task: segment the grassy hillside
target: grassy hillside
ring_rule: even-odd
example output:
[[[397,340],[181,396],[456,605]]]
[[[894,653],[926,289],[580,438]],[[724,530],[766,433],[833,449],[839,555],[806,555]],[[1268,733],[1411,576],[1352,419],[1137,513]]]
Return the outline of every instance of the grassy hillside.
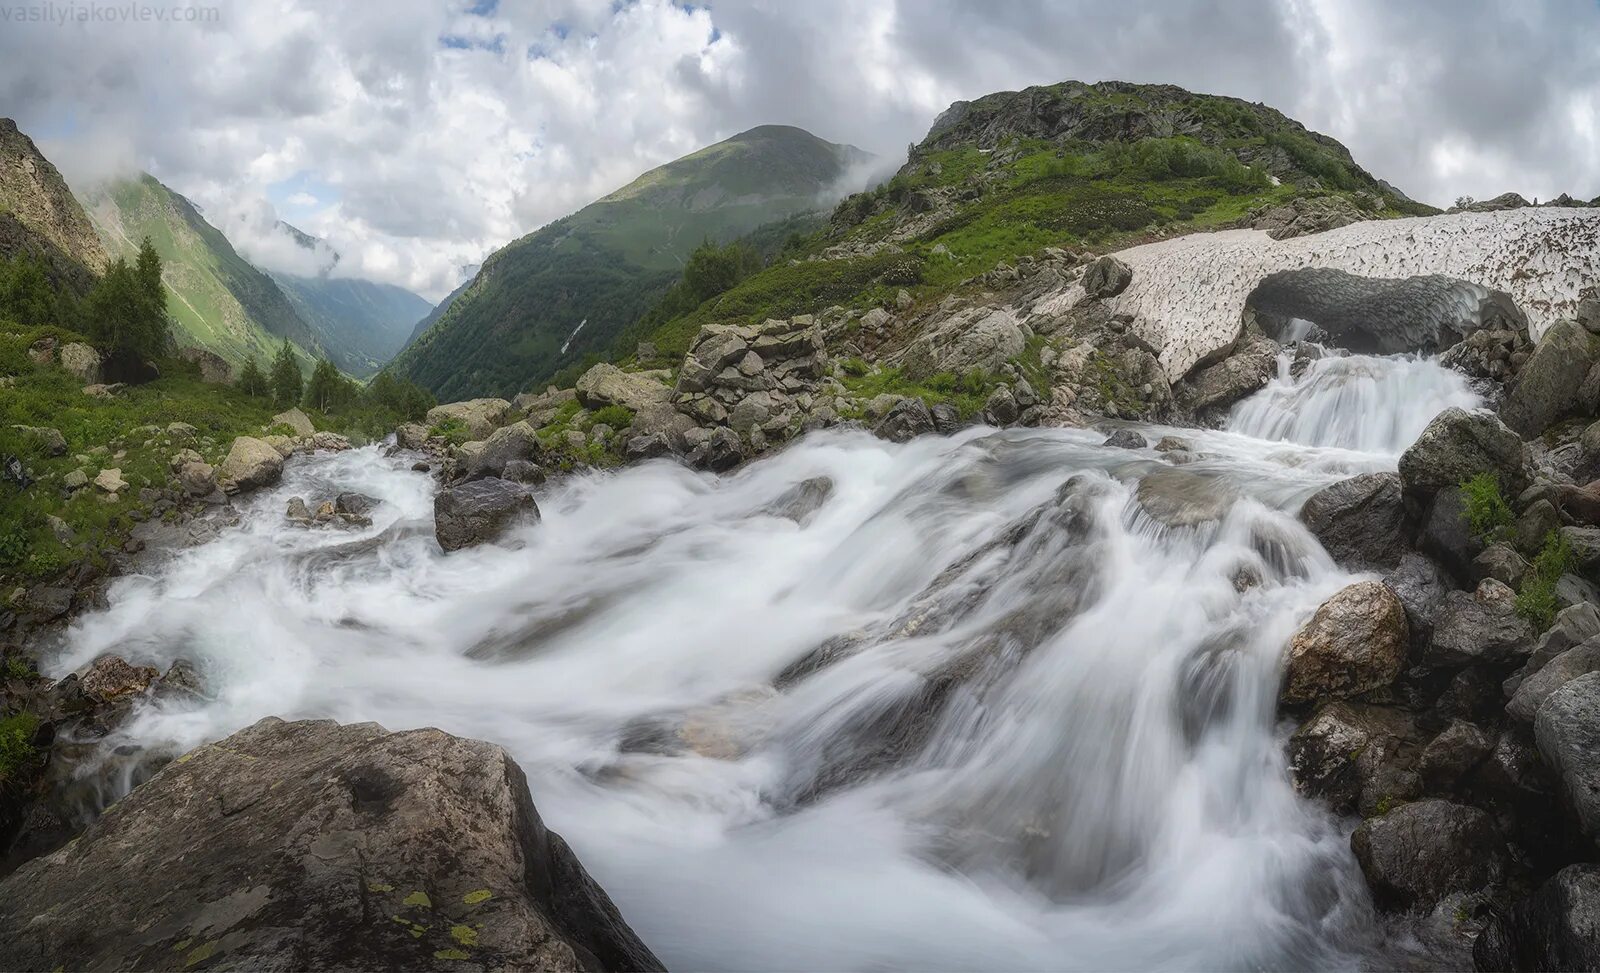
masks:
[[[766,126],[746,132],[645,174],[630,185],[491,254],[477,276],[394,362],[393,369],[446,399],[518,392],[608,346],[677,278],[690,252],[704,240],[729,241],[769,222],[820,208],[850,167],[866,159],[859,150],[826,142],[794,127]]]
[[[29,137],[9,118],[0,118],[0,259],[26,254],[46,268],[51,279],[81,296],[88,291],[96,276],[104,271],[109,260],[87,216],[54,165],[42,155]]]
[[[1155,237],[1235,225],[1255,208],[1308,195],[1342,195],[1374,218],[1429,212],[1362,170],[1339,142],[1308,130],[1273,109],[1233,99],[1192,94],[1172,86],[1067,83],[993,95],[946,110],[892,181],[839,203],[827,228],[722,294],[641,333],[669,356],[681,354],[703,323],[815,312],[832,303],[863,308],[887,303],[903,288],[920,302],[982,285],[979,276],[1050,247],[1086,247],[1103,252]]]
[[[431,311],[428,302],[414,293],[393,285],[350,278],[312,277],[271,274],[301,317],[311,326],[330,359],[339,369],[361,378],[372,374],[405,346],[419,317]]]
[[[206,348],[237,364],[252,356],[265,362],[286,337],[308,356],[321,352],[316,336],[275,282],[240,256],[219,230],[209,224],[188,200],[146,174],[137,179],[117,181],[87,194],[88,210],[107,248],[115,255],[132,257],[144,237],[149,236],[163,261],[165,281],[169,289],[169,310],[175,323],[178,343]]]

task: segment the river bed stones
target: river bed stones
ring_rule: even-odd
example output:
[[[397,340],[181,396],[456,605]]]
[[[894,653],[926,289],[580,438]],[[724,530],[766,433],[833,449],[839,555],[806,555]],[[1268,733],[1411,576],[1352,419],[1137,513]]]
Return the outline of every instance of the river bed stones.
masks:
[[[534,499],[522,486],[497,478],[489,477],[442,490],[434,498],[435,536],[446,553],[497,540],[518,524],[539,521],[540,514]]]

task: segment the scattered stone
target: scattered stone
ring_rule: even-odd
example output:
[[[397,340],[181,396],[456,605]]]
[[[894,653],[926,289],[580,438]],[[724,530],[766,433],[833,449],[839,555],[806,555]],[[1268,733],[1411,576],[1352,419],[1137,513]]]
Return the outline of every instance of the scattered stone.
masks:
[[[493,477],[474,481],[438,492],[434,501],[436,539],[445,551],[453,551],[496,540],[519,523],[526,521],[538,522],[540,515],[533,498],[521,486]]]
[[[63,486],[69,491],[75,491],[82,488],[88,484],[89,480],[87,474],[81,469],[74,469],[63,476]]]
[[[128,794],[73,843],[24,865],[0,883],[0,953],[6,967],[20,969],[380,969],[661,970],[660,964],[558,835],[545,829],[521,771],[502,748],[428,729],[391,733],[373,723],[341,726],[330,721],[285,722],[269,717],[232,736],[184,755]],[[148,879],[127,874],[129,861],[143,862]]]
[[[624,446],[624,458],[632,462],[669,456],[672,452],[671,443],[663,433],[653,433],[648,435],[632,436]]]
[[[123,697],[143,694],[160,675],[156,668],[145,666],[134,666],[118,656],[106,655],[95,660],[80,677],[79,686],[84,695],[103,703],[112,702]]]
[[[397,426],[395,430],[396,445],[404,449],[422,449],[426,444],[428,437],[428,428],[420,423],[406,422]]]
[[[44,454],[51,457],[65,456],[68,450],[67,442],[61,432],[54,428],[23,425],[13,425],[12,428],[29,440]]]
[[[177,474],[178,485],[190,496],[199,497],[211,496],[217,489],[216,474],[213,467],[203,462],[187,462]]]
[[[1021,410],[1009,386],[1003,384],[996,387],[985,402],[984,413],[990,424],[997,426],[1007,426],[1015,423],[1020,415]]]
[[[1476,579],[1492,578],[1501,582],[1514,590],[1519,589],[1531,569],[1531,565],[1512,547],[1508,543],[1499,542],[1489,545],[1473,560]]]
[[[1434,790],[1450,791],[1458,787],[1462,781],[1494,751],[1495,742],[1474,724],[1456,718],[1423,749],[1419,763],[1419,771],[1425,783]]]
[[[100,471],[93,480],[94,485],[106,494],[115,495],[128,487],[128,483],[122,478],[120,468],[107,468]]]
[[[536,485],[544,482],[546,478],[544,470],[536,464],[527,460],[512,460],[507,462],[500,477],[509,482]],[[422,471],[427,472],[426,464],[418,464],[424,467]]]
[[[1289,642],[1281,701],[1292,704],[1344,699],[1388,685],[1398,676],[1404,665],[1409,639],[1405,608],[1390,588],[1377,581],[1363,581],[1347,586],[1323,604]]]
[[[1560,653],[1518,681],[1505,711],[1513,718],[1530,723],[1535,719],[1543,703],[1563,686],[1574,679],[1592,672],[1600,671],[1600,637],[1591,639]]]
[[[176,421],[168,424],[165,430],[168,436],[176,441],[185,441],[194,438],[197,432],[195,427],[187,423]]]
[[[291,498],[287,501],[285,519],[298,526],[310,526],[313,520],[312,514],[303,498],[297,496]]]
[[[1473,892],[1499,882],[1504,872],[1506,856],[1504,842],[1490,816],[1481,810],[1441,800],[1424,800],[1405,804],[1389,812],[1363,821],[1351,837],[1351,847],[1380,907],[1393,910],[1426,909],[1451,892]]]
[[[1475,562],[1485,549],[1484,540],[1472,532],[1466,517],[1466,503],[1464,494],[1458,486],[1449,486],[1438,490],[1427,507],[1427,515],[1418,534],[1416,545],[1420,551],[1435,559],[1459,581],[1465,583],[1476,576]]]
[[[472,451],[465,465],[468,479],[481,479],[487,477],[502,477],[507,464],[518,460],[536,462],[542,459],[543,451],[534,429],[525,421],[519,421],[496,430],[482,443],[481,447]]]

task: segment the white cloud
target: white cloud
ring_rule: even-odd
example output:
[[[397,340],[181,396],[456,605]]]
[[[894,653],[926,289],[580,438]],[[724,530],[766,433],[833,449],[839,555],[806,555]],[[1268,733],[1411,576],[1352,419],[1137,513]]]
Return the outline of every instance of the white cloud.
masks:
[[[947,0],[735,0],[691,8],[659,0],[503,0],[480,16],[464,0],[332,5],[309,0],[223,2],[217,23],[0,26],[0,100],[76,183],[115,169],[146,168],[214,213],[227,213],[236,244],[263,260],[297,261],[261,216],[273,197],[342,255],[337,272],[386,279],[437,299],[489,251],[628,182],[639,172],[757,124],[791,123],[895,159],[952,100],[1066,78],[1164,82],[1266,102],[1347,143],[1362,164],[1418,197],[1441,203],[1461,194],[1599,195],[1600,11],[1588,0],[1552,0],[1500,6],[1481,0],[1390,4],[1372,0],[1258,0],[1107,5],[1082,2]]]

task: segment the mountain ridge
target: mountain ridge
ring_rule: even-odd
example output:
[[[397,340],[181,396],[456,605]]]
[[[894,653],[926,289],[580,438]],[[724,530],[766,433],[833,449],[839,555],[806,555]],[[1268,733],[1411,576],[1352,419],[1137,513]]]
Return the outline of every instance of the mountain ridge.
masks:
[[[651,170],[578,211],[507,244],[486,259],[478,273],[396,359],[391,368],[443,397],[513,393],[593,354],[641,316],[677,276],[690,251],[706,239],[725,243],[775,219],[826,206],[822,201],[850,170],[870,158],[862,150],[826,141],[793,126],[758,126]]]

